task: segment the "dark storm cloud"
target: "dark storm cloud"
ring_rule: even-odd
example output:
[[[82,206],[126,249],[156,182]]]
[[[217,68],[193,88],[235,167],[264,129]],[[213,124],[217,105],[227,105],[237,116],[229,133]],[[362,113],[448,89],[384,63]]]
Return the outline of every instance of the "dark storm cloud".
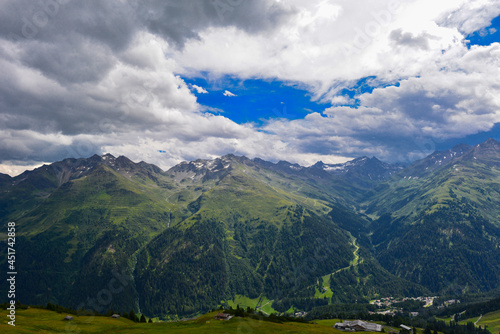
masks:
[[[74,34],[78,34],[96,42],[105,44],[118,51],[128,44],[134,32],[145,27],[181,47],[189,38],[197,38],[199,31],[212,26],[235,26],[250,33],[255,33],[274,29],[297,12],[290,7],[276,3],[270,4],[263,0],[213,0],[171,1],[155,0],[140,1],[136,0],[127,2],[114,0],[103,1],[45,0],[37,2],[29,0],[8,0],[3,2],[0,11],[0,36],[16,40],[37,39],[49,42],[62,35],[69,39]]]
[[[157,0],[143,1],[102,1],[46,0],[35,2],[28,0],[12,0],[2,3],[0,14],[0,37],[14,41],[22,47],[21,61],[31,67],[38,69],[47,75],[62,83],[69,83],[99,80],[115,63],[113,56],[128,46],[137,31],[146,29],[163,37],[173,45],[181,48],[188,39],[198,38],[198,32],[208,27],[234,26],[252,33],[273,29],[295,12],[291,9],[275,4],[270,5],[264,1],[232,0],[161,1]]]
[[[112,52],[107,45],[100,44],[81,35],[76,35],[69,40],[65,40],[57,44],[33,42],[26,46],[20,56],[23,61],[27,66],[41,70],[47,76],[61,83],[65,84],[89,82],[94,82],[101,79],[115,63],[116,59],[112,58]]]
[[[174,1],[148,0],[133,3],[140,21],[147,26],[149,30],[162,36],[167,40],[180,47],[190,38],[198,38],[198,32],[208,27],[234,26],[251,33],[256,33],[273,29],[295,14],[295,10],[285,5],[274,4],[261,0],[210,0]]]
[[[94,0],[86,1],[64,0],[44,0],[36,2],[28,0],[12,1],[7,0],[3,2],[0,14],[0,36],[19,41],[39,40],[48,43],[60,44],[62,39],[69,41],[77,35],[85,36],[90,40],[108,45],[115,50],[121,49],[127,45],[137,26],[134,15],[134,9],[125,3],[117,1],[100,1]]]
[[[20,61],[25,65],[41,71],[44,75],[64,84],[76,83],[99,80],[114,64],[113,53],[123,50],[130,42],[137,27],[133,10],[127,5],[120,5],[115,1],[92,1],[46,0],[37,2],[24,0],[20,1],[5,1],[0,12],[0,37],[15,42],[20,49],[18,56]]]

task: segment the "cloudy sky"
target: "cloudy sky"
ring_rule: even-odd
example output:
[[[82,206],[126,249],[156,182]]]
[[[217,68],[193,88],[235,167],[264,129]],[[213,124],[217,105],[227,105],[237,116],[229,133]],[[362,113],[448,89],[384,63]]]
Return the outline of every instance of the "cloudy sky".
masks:
[[[14,175],[38,165],[68,158],[107,153],[126,156],[137,162],[143,160],[167,169],[180,161],[214,157],[230,153],[274,161],[283,160],[309,165],[317,161],[340,162],[363,155],[376,156],[382,160],[408,162],[461,142],[473,144],[500,136],[500,0],[378,0],[192,0],[188,1],[136,0],[77,1],[73,0],[0,0],[0,172]]]

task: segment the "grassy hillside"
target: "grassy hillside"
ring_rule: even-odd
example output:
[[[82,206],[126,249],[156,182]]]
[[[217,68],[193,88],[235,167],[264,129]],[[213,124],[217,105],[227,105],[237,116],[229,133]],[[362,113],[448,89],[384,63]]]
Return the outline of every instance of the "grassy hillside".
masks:
[[[19,299],[34,304],[53,302],[75,307],[105,288],[113,277],[111,273],[114,270],[131,274],[134,263],[135,252],[157,234],[166,228],[170,220],[180,220],[181,211],[172,211],[163,202],[162,189],[150,179],[139,181],[133,176],[121,175],[118,169],[106,164],[97,164],[85,168],[92,169],[82,177],[75,177],[55,188],[45,188],[51,195],[45,195],[43,201],[30,210],[23,208],[12,212],[8,219],[16,222],[17,241],[16,249],[19,254],[16,265],[23,270],[18,283],[25,288],[19,291]],[[107,307],[118,309],[126,305],[127,310],[134,306],[137,294],[132,283],[124,287],[126,293],[116,294]],[[42,171],[34,171],[37,180],[43,175],[51,175],[55,172],[42,167]],[[20,181],[20,185],[29,182],[29,178],[24,181]],[[12,191],[17,192],[18,188],[14,187]]]
[[[498,287],[500,280],[500,166],[500,146],[498,142],[491,140],[454,156],[454,152],[438,153],[412,165],[389,182],[381,185],[372,192],[365,211],[376,219],[371,226],[373,233],[371,237],[377,258],[382,266],[397,276],[422,285],[439,294],[459,294],[464,292],[485,291]],[[442,162],[448,157],[447,163]]]
[[[500,310],[494,312],[488,313],[482,316],[478,322],[479,317],[467,320],[477,323],[475,324],[483,327],[487,326],[488,330],[493,334],[499,334],[500,332]]]
[[[500,217],[500,143],[492,140],[477,146],[456,158],[448,158],[449,162],[436,166],[430,163],[436,159],[431,156],[426,158],[411,165],[388,182],[380,185],[374,191],[367,193],[367,199],[364,204],[366,212],[377,217],[384,213],[390,213],[395,217],[404,217],[411,220],[422,212],[430,213],[443,206],[443,202],[448,202],[457,199],[465,198],[470,201],[472,205],[478,209],[484,217],[497,225]]]
[[[483,218],[475,208],[466,200],[460,201],[456,200],[451,202],[443,202],[443,206],[432,213],[422,214],[410,223],[400,219],[392,219],[388,217],[383,217],[377,222],[378,226],[372,238],[380,242],[377,247],[379,263],[388,270],[398,276],[425,286],[435,293],[444,294],[452,294],[493,289],[498,286],[500,277],[500,229]]]
[[[246,318],[233,318],[228,321],[221,321],[213,319],[217,312],[209,313],[194,320],[175,322],[168,322],[147,324],[135,323],[127,319],[114,319],[107,317],[74,316],[74,321],[63,321],[65,315],[50,311],[31,308],[27,310],[18,310],[16,316],[16,327],[8,326],[5,322],[0,323],[0,331],[8,333],[70,333],[77,332],[82,334],[89,333],[121,333],[125,334],[140,333],[170,333],[174,334],[189,333],[265,333],[297,333],[343,333],[332,328],[330,323],[318,324],[312,324],[291,322],[279,323]],[[6,311],[0,309],[0,316],[5,319]]]

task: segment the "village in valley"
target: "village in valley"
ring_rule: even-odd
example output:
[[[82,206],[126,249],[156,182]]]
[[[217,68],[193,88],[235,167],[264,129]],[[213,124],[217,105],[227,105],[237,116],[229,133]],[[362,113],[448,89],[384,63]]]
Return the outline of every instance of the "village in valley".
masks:
[[[376,300],[371,301],[370,303],[379,307],[391,307],[393,304],[403,302],[409,300],[414,300],[418,301],[425,302],[425,303],[424,307],[428,307],[432,305],[433,305],[434,300],[439,297],[433,296],[435,297],[409,297],[399,298],[389,297],[383,298]]]
[[[447,300],[438,305],[434,305],[435,300],[440,297],[434,296],[431,297],[402,297],[404,298],[387,297],[375,300],[370,301],[370,304],[376,306],[381,310],[375,311],[369,311],[368,314],[376,314],[389,315],[394,316],[399,313],[403,313],[404,311],[401,303],[412,301],[420,302],[421,307],[426,308],[432,306],[437,306],[438,310],[455,304],[461,303],[459,299],[453,299]],[[300,311],[294,313],[294,316],[304,318],[308,312]],[[412,310],[408,312],[410,316],[414,317],[419,315],[419,311],[418,313],[417,310]]]
[[[368,312],[371,314],[378,314],[394,316],[398,314],[402,314],[405,310],[405,308],[400,306],[405,304],[411,307],[410,305],[420,305],[419,308],[424,307],[436,306],[438,309],[443,308],[460,303],[460,300],[454,299],[446,300],[438,305],[434,305],[437,298],[437,296],[431,297],[407,297],[401,298],[387,297],[372,301],[369,303],[376,306],[382,310],[374,312]],[[337,323],[332,327],[344,331],[366,331],[379,332],[383,331],[383,326],[379,324],[360,320],[351,321],[345,320],[341,323]],[[400,324],[399,333],[413,333],[414,329],[402,324]],[[415,317],[419,315],[419,312],[415,311],[409,311],[406,309],[410,317]],[[391,333],[397,333],[397,331],[391,331]]]
[[[435,301],[438,297],[435,296],[431,297],[408,297],[400,298],[388,297],[375,300],[371,301],[370,304],[375,305],[382,310],[374,312],[369,312],[372,314],[397,315],[395,314],[404,312],[402,306],[401,308],[401,303],[412,301],[420,302],[423,307],[437,306],[438,310],[439,309],[450,306],[451,305],[460,303],[460,300],[456,299],[452,299],[444,301],[439,305],[434,305]],[[409,316],[417,316],[420,314],[415,309],[409,312]]]

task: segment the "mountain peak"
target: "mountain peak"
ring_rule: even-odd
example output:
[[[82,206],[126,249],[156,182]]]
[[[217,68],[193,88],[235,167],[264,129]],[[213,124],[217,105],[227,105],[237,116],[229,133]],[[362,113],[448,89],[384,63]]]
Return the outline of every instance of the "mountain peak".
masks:
[[[474,146],[471,151],[475,153],[492,154],[498,154],[500,151],[500,142],[494,139],[491,138],[482,143],[480,143]]]
[[[237,156],[231,153],[224,155],[219,158],[223,159],[227,159],[231,160],[239,157],[237,157]]]
[[[394,174],[402,169],[401,164],[390,164],[381,161],[375,157],[370,158],[366,156],[362,156],[346,162],[345,163],[331,164],[326,164],[320,161],[308,168],[317,170],[321,170],[329,174],[339,176],[364,187],[370,187],[375,182],[388,179]]]
[[[500,142],[492,138],[490,138],[484,142],[477,145],[476,146],[476,147],[487,148],[493,148],[498,150],[500,147]]]
[[[230,154],[213,159],[199,159],[192,161],[184,161],[168,170],[167,173],[174,176],[177,181],[190,180],[192,183],[201,179],[206,180],[218,178],[227,174],[232,169],[233,163],[237,163],[241,159],[248,159],[244,157],[237,157],[231,154]]]
[[[296,163],[291,163],[287,161],[283,161],[283,160],[277,163],[278,166],[286,167],[291,168],[292,166],[294,170],[295,169],[299,168],[299,169],[303,168],[303,167]]]
[[[470,145],[463,143],[461,143],[456,145],[450,150],[453,151],[467,151],[472,148]]]
[[[493,163],[495,166],[500,160],[500,142],[494,139],[490,138],[484,142],[476,145],[464,155],[464,160],[475,160],[473,161],[481,160],[485,162],[489,161],[489,163]]]
[[[318,161],[310,167],[315,168],[323,169],[323,168],[325,165],[323,161]]]
[[[405,171],[405,177],[420,177],[440,168],[440,167],[447,166],[458,161],[465,161],[483,159],[497,158],[500,152],[500,143],[494,139],[490,138],[484,142],[473,146],[463,143],[459,144],[448,150],[442,151],[437,151],[426,157],[411,164]]]

